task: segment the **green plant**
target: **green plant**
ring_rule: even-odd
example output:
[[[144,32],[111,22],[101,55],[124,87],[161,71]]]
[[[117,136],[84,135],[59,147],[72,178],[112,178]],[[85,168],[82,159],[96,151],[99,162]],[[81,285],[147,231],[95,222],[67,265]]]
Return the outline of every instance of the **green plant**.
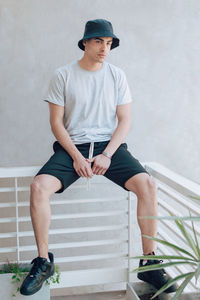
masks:
[[[8,263],[3,265],[0,271],[0,274],[10,273],[14,273],[14,274],[11,278],[12,282],[16,287],[16,292],[11,296],[16,296],[16,293],[19,292],[20,288],[20,283],[25,277],[30,270],[30,267],[21,267],[19,264],[15,263],[9,263],[9,260]],[[58,283],[59,283],[60,277],[59,266],[57,265],[55,265],[55,270],[54,274],[50,278],[46,280],[46,284],[48,285],[52,282],[53,284]]]
[[[146,266],[141,267],[134,270],[131,272],[138,272],[149,271],[179,265],[183,264],[193,266],[194,271],[183,274],[177,276],[171,280],[165,285],[155,293],[151,299],[153,299],[157,296],[163,292],[170,286],[179,280],[184,279],[174,295],[171,300],[176,300],[183,292],[185,288],[194,276],[197,282],[200,276],[200,245],[198,240],[197,235],[193,221],[200,221],[200,217],[192,216],[191,215],[185,217],[181,217],[175,216],[171,214],[170,216],[162,217],[148,216],[150,217],[144,217],[142,218],[163,219],[173,220],[180,231],[183,238],[189,246],[190,250],[186,250],[178,245],[176,245],[160,239],[146,235],[144,237],[155,241],[173,249],[177,251],[180,255],[154,255],[130,257],[130,259],[159,259],[163,260],[166,259],[171,261],[163,264],[157,264]],[[185,223],[186,221],[190,221],[192,226],[192,232],[193,236],[190,235],[186,228]],[[196,199],[200,199],[196,197],[191,197]]]
[[[50,282],[54,283],[53,284],[57,283],[58,285],[60,281],[60,277],[59,266],[57,265],[55,265],[55,270],[54,275],[50,277],[50,278],[46,280],[46,284],[50,285]]]

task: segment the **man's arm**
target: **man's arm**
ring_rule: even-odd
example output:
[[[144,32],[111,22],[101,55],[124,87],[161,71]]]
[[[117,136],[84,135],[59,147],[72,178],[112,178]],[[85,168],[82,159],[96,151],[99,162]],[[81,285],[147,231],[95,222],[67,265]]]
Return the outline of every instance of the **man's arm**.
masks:
[[[118,120],[118,125],[115,130],[108,145],[107,146],[104,150],[106,152],[111,156],[112,156],[117,149],[124,140],[127,135],[131,125],[131,103],[126,103],[128,104],[118,105],[117,108],[116,112]]]
[[[62,146],[69,154],[72,158],[74,162],[74,167],[79,176],[84,177],[92,177],[92,171],[90,166],[81,153],[74,144],[71,139],[68,133],[63,124],[64,108],[65,107],[56,104],[50,103],[49,102],[50,116],[50,121],[51,129],[54,135],[58,141]]]
[[[129,102],[128,104],[118,105],[117,108],[116,112],[118,120],[118,124],[112,136],[110,141],[104,150],[111,157],[123,141],[125,138],[130,128],[131,122],[131,105]],[[111,162],[110,158],[109,158],[102,154],[96,156],[90,161],[95,163],[94,164],[92,168],[92,170],[93,174],[100,175],[104,175],[107,170],[109,167]]]

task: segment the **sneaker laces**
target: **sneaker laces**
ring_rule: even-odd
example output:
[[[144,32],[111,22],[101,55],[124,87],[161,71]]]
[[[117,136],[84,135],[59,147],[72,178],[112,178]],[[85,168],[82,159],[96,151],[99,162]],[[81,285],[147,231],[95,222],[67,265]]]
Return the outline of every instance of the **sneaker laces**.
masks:
[[[38,258],[34,258],[31,262],[32,265],[33,263],[33,266],[32,267],[29,275],[33,275],[31,277],[38,275],[41,272],[39,271],[44,271],[45,267],[44,269],[44,265],[45,259],[44,258],[36,257]]]
[[[148,261],[147,259],[146,265],[148,265],[159,264],[163,262],[163,260],[157,260],[149,259]]]
[[[159,264],[163,263],[163,260],[148,260],[146,264],[148,265]],[[159,269],[162,274],[162,276],[164,276],[168,273],[166,273],[165,269],[161,268],[163,269]]]

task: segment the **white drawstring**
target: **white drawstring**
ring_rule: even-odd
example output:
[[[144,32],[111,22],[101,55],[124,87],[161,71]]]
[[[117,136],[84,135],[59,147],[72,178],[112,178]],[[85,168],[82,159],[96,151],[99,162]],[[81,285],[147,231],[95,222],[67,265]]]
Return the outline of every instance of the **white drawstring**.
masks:
[[[89,154],[88,160],[89,158],[89,160],[92,159],[94,150],[94,142],[92,142],[90,143]],[[87,181],[87,190],[90,190],[90,179],[88,176]]]

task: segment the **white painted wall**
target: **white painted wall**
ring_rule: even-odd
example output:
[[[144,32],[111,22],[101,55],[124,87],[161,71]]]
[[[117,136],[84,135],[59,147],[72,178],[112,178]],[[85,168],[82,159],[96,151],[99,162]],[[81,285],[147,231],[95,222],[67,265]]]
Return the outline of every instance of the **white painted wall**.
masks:
[[[156,161],[181,174],[199,183],[200,165],[200,137],[199,132],[200,124],[199,115],[200,107],[199,94],[200,90],[199,86],[200,62],[199,58],[200,40],[200,2],[196,0],[117,0],[113,1],[109,0],[33,0],[0,0],[0,56],[1,60],[0,101],[0,131],[1,136],[0,159],[0,166],[14,166],[37,165],[44,164],[52,153],[52,144],[54,138],[50,130],[48,106],[42,99],[47,89],[52,72],[58,67],[81,57],[83,53],[77,46],[77,42],[83,35],[85,23],[90,19],[103,18],[110,20],[113,25],[115,34],[121,39],[121,45],[110,53],[108,61],[122,68],[126,73],[134,100],[132,108],[132,128],[126,140],[132,153],[141,161]]]
[[[132,108],[132,128],[126,139],[130,150],[140,161],[157,161],[178,173],[199,183],[200,165],[200,137],[199,133],[200,123],[199,117],[200,107],[199,95],[200,87],[199,81],[200,67],[199,55],[200,43],[200,2],[196,0],[66,0],[19,0],[0,0],[0,58],[1,62],[0,83],[0,166],[18,166],[41,165],[47,161],[52,152],[52,144],[55,139],[50,131],[48,106],[42,99],[46,92],[52,72],[57,68],[81,57],[83,53],[77,46],[77,42],[83,35],[85,23],[90,19],[103,18],[110,20],[113,25],[115,34],[121,39],[120,46],[111,52],[108,61],[122,68],[126,73],[134,101]],[[70,293],[74,293],[78,290],[72,289]],[[104,290],[103,286],[99,288]]]

